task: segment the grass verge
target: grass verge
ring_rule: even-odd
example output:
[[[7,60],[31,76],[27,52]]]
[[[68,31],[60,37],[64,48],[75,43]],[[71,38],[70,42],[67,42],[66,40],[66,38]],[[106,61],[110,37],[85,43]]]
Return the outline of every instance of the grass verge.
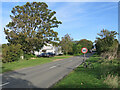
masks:
[[[52,87],[53,88],[116,88],[120,87],[118,85],[118,77],[119,79],[118,72],[118,60],[106,60],[100,59],[102,58],[97,55],[93,55],[93,56],[89,58],[89,59],[85,61],[88,62],[89,62],[93,64],[94,68],[95,69],[91,68],[84,68],[83,65],[81,65],[72,72],[67,76]]]
[[[2,68],[0,72],[1,73],[2,73],[14,70],[24,68],[38,65],[48,63],[53,61],[57,59],[61,59],[70,58],[70,56],[59,56],[61,57],[56,56],[55,57],[45,58],[41,58],[43,57],[34,59],[26,60],[21,60],[9,63],[2,63],[2,67],[0,67],[1,68]]]

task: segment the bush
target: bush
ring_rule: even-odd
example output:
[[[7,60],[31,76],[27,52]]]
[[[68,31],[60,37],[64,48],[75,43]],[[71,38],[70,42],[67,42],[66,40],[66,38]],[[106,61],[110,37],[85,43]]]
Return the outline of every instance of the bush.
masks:
[[[35,55],[31,54],[24,54],[24,58],[27,60],[28,60],[33,57],[37,57]]]
[[[27,60],[31,58],[32,57],[28,54],[24,54],[24,58]]]
[[[3,44],[2,47],[2,59],[3,57],[2,61],[3,63],[16,61],[20,59],[20,56],[22,52],[21,47],[21,45],[19,44],[15,45],[11,44],[12,45]]]

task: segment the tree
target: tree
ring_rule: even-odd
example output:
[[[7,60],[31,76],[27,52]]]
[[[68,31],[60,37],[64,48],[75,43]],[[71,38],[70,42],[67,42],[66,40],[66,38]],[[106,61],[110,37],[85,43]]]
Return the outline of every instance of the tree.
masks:
[[[35,2],[29,3],[28,1],[25,5],[21,6],[16,6],[12,9],[10,17],[12,19],[11,22],[8,23],[4,29],[5,34],[7,35],[6,38],[10,44],[19,44],[21,45],[21,49],[26,53],[30,53],[32,51],[40,49],[46,42],[54,43],[54,42],[59,40],[60,39],[56,36],[59,34],[52,29],[59,26],[58,25],[62,23],[62,22],[57,20],[56,16],[53,16],[57,13],[56,12],[49,9],[47,4],[43,2]]]
[[[63,37],[62,36],[62,40],[60,42],[60,46],[61,46],[64,53],[64,54],[68,54],[68,52],[71,53],[73,49],[72,50],[73,44],[72,40],[74,40],[69,36],[71,35],[67,34]]]
[[[81,53],[82,45],[81,45],[78,43],[79,44],[75,43],[73,45],[73,54],[80,54]]]
[[[82,47],[86,47],[88,50],[92,49],[93,45],[93,42],[89,40],[83,39],[77,42],[79,43],[76,43],[82,45]]]
[[[118,40],[116,39],[115,38],[117,34],[117,32],[115,31],[109,31],[105,29],[106,30],[102,29],[104,30],[101,30],[101,32],[97,34],[100,36],[95,39],[98,39],[94,42],[96,42],[96,47],[98,54],[99,54],[106,58],[111,59],[115,58],[117,56],[118,44]]]

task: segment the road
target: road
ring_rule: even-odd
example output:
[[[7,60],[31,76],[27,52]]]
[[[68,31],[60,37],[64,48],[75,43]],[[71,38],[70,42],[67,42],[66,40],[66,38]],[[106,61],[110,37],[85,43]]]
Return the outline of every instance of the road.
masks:
[[[69,58],[62,60],[56,61],[45,64],[32,67],[22,69],[9,72],[5,73],[2,75],[0,75],[1,78],[2,76],[2,85],[1,83],[0,87],[5,88],[48,88],[50,87],[65,76],[69,73],[74,69],[79,66],[82,62],[83,58],[83,56],[77,56]],[[87,58],[90,58],[88,57],[92,55],[90,54],[86,54]]]

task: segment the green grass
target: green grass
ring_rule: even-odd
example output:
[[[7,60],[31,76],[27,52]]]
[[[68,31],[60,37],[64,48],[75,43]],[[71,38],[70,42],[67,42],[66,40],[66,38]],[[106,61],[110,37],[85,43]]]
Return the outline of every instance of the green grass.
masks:
[[[27,60],[21,60],[9,63],[3,63],[2,66],[2,71],[0,71],[0,73],[6,72],[14,70],[23,68],[27,67],[34,66],[47,63],[54,61],[52,60],[61,59],[70,58],[70,56],[59,56],[61,57],[56,56],[55,57],[45,58],[39,58]],[[1,67],[0,66],[0,68],[1,68]]]
[[[85,61],[87,62],[91,62],[93,64],[94,68],[95,69],[89,68],[84,68],[83,65],[81,65],[72,72],[67,76],[55,85],[54,84],[53,88],[116,88],[118,87],[117,82],[118,84],[117,79],[117,77],[116,79],[117,75],[118,68],[117,66],[118,60],[106,60],[100,59],[102,58],[97,55],[94,55],[87,60]],[[112,75],[114,76],[109,76]]]

